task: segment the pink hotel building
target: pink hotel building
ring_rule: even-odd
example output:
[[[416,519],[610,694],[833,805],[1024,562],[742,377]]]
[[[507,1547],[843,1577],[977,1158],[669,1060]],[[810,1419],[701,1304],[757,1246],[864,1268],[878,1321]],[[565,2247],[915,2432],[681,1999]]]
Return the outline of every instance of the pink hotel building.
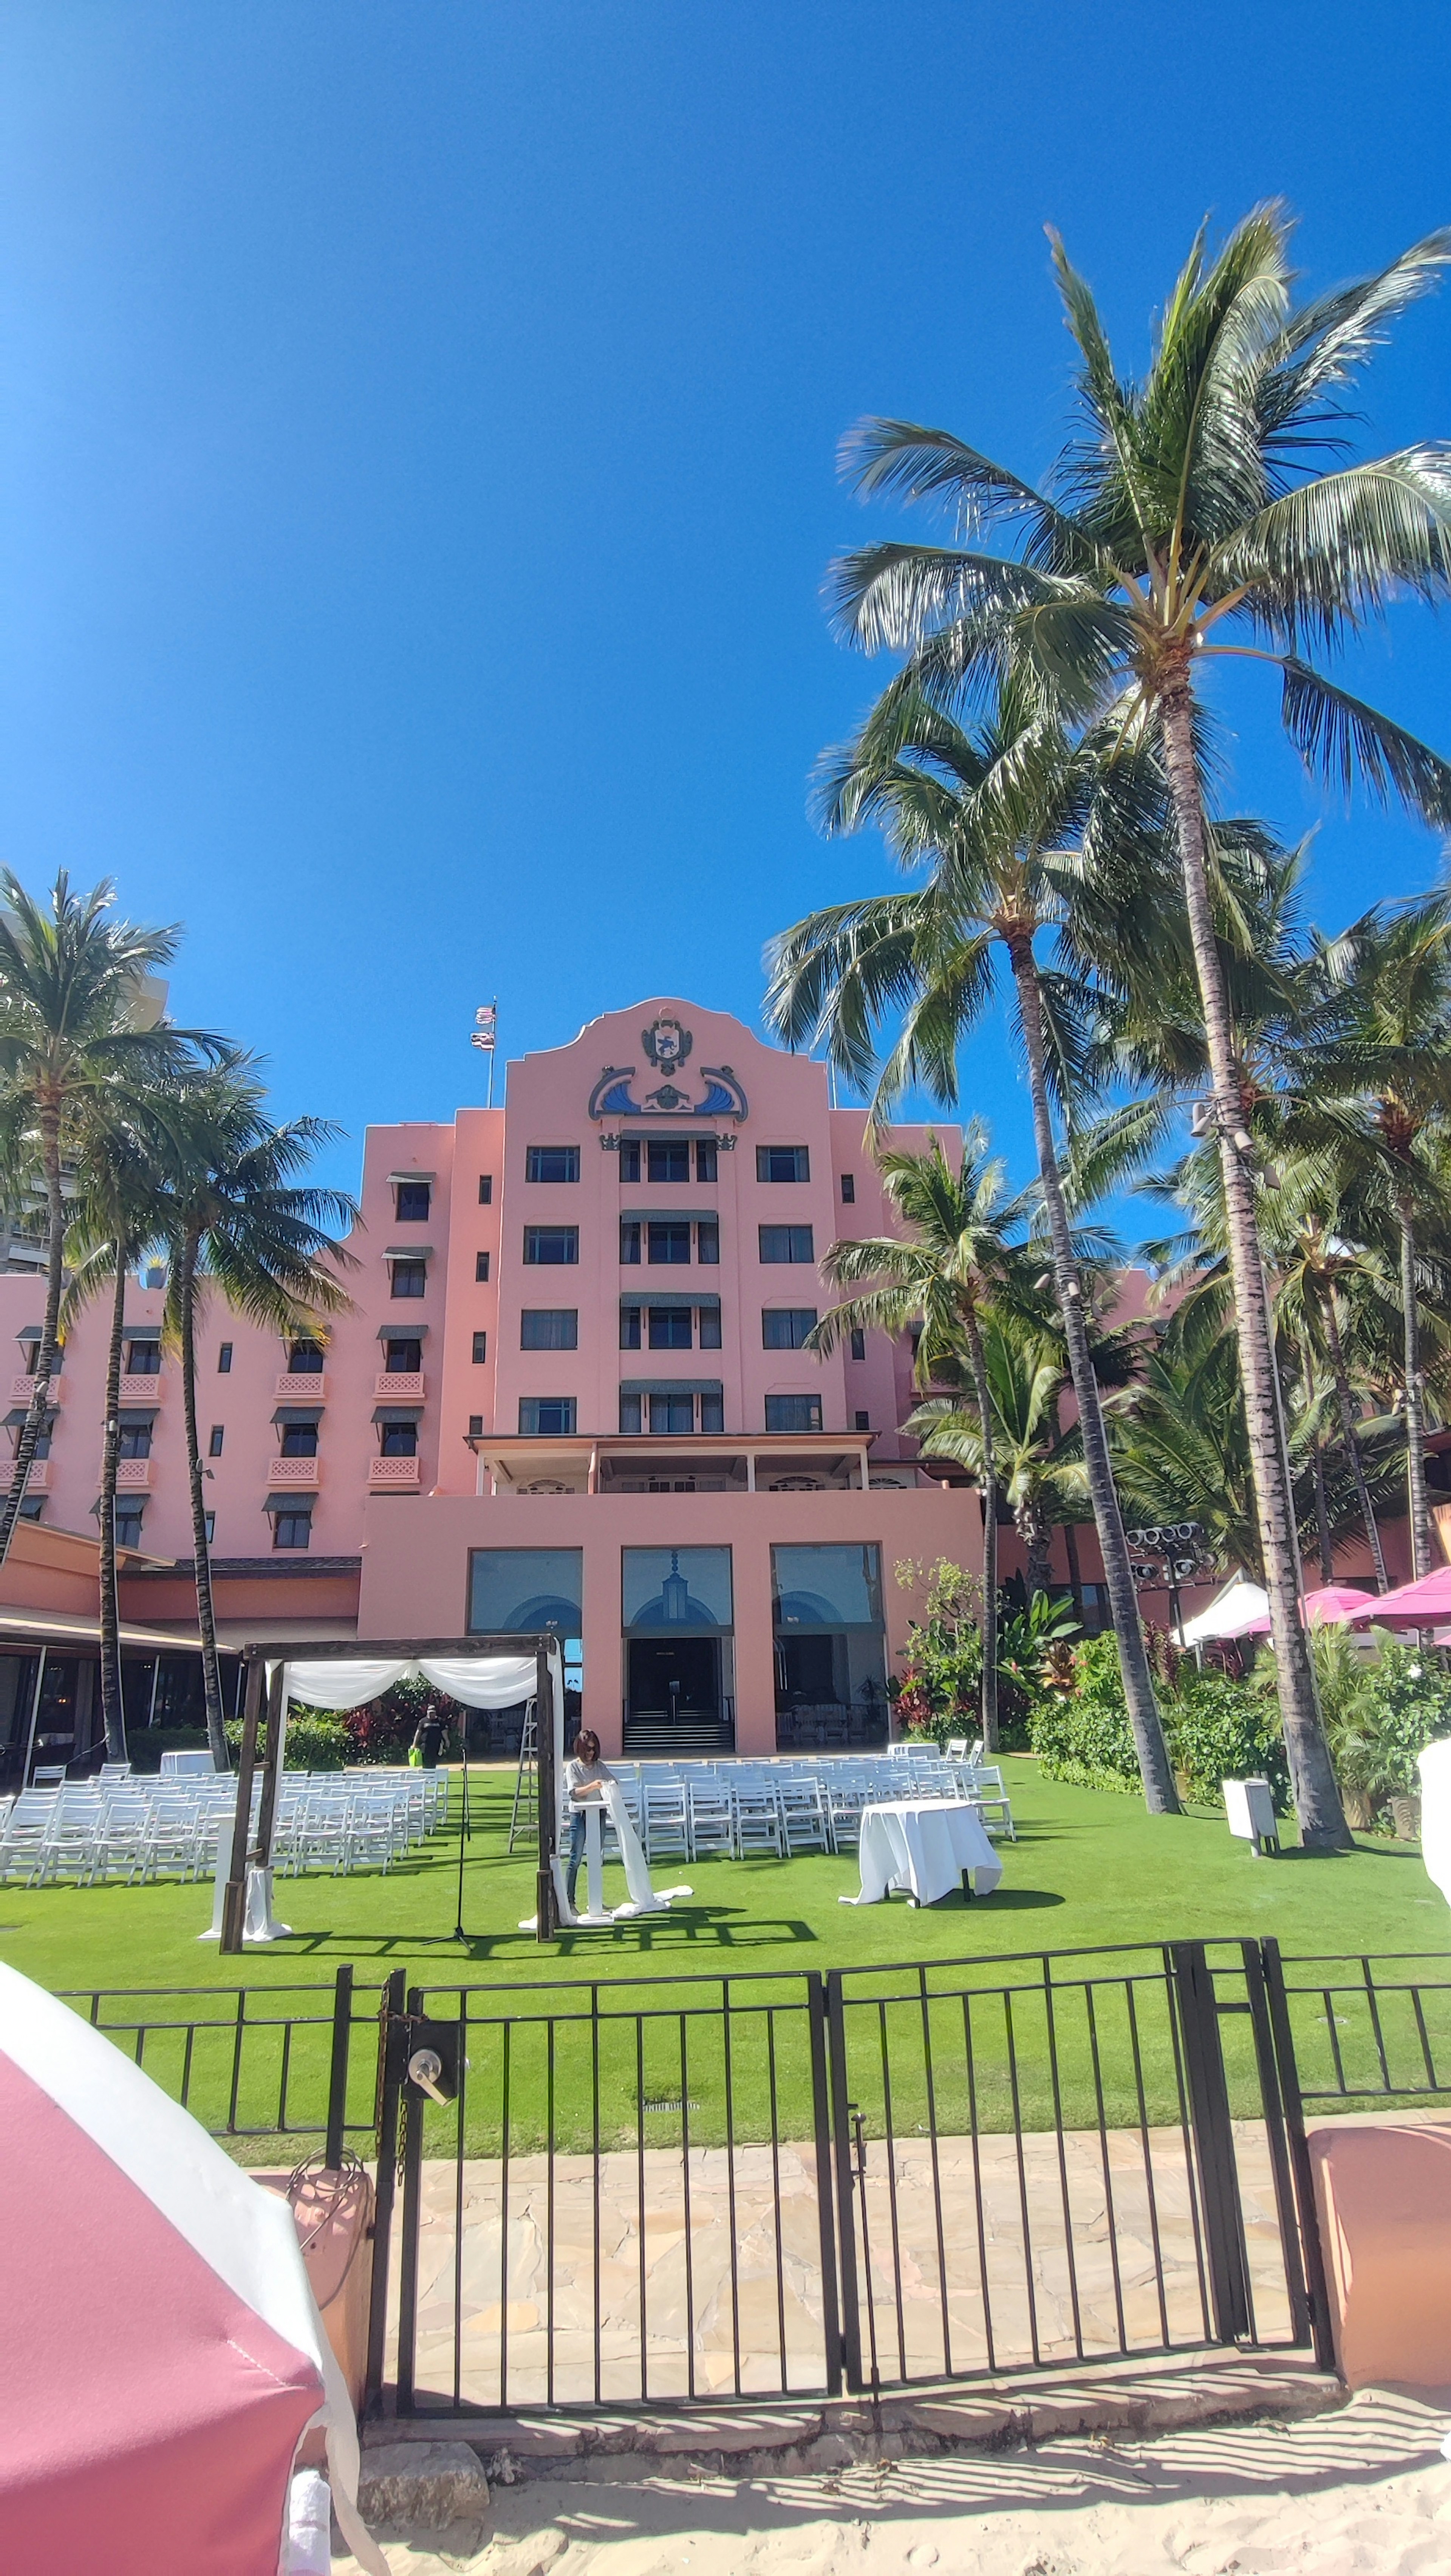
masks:
[[[553,1621],[568,1640],[584,1711],[608,1752],[672,1742],[761,1752],[780,1743],[871,1741],[886,1733],[886,1685],[915,1602],[893,1573],[903,1559],[981,1562],[978,1497],[919,1468],[898,1429],[912,1403],[909,1343],[869,1333],[822,1361],[801,1346],[828,1299],[817,1263],[831,1241],[890,1225],[859,1110],[833,1110],[822,1065],[768,1048],[736,1020],[674,1000],[602,1016],[570,1043],[511,1064],[506,1107],[369,1130],[348,1285],[354,1304],[321,1342],[286,1345],[211,1302],[201,1335],[198,1402],[218,1603],[225,1642],[531,1629]],[[194,1631],[190,1529],[177,1368],[161,1344],[162,1286],[139,1284],[127,1313],[121,1471],[124,1617],[154,1633]],[[94,1533],[107,1318],[100,1303],[72,1331],[29,1507],[45,1530]],[[9,1423],[17,1430],[41,1313],[35,1279],[0,1275],[0,1336],[17,1346]],[[78,1750],[90,1693],[82,1655],[61,1722],[41,1729],[60,1754],[70,1696]],[[0,1745],[25,1688],[0,1670]],[[133,1654],[128,1701],[146,1696],[146,1657]]]

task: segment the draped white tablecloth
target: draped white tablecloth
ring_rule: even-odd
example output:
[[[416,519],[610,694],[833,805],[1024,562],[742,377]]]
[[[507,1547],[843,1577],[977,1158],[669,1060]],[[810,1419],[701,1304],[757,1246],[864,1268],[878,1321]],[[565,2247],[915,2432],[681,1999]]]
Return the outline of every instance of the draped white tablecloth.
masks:
[[[954,1799],[908,1799],[867,1805],[861,1813],[859,1851],[861,1882],[859,1894],[839,1900],[846,1904],[878,1903],[893,1888],[906,1889],[920,1904],[933,1902],[960,1887],[964,1871],[971,1870],[975,1895],[988,1895],[1000,1883],[1001,1863],[974,1808]]]
[[[210,1750],[182,1750],[170,1749],[162,1751],[160,1769],[162,1777],[214,1776],[215,1767]]]

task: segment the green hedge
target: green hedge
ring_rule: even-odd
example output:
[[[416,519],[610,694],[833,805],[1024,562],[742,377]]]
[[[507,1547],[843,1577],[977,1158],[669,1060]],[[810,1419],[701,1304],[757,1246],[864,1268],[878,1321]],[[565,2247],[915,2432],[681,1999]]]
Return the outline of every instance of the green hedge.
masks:
[[[355,1757],[350,1737],[340,1717],[295,1709],[289,1720],[285,1743],[284,1770],[317,1771],[340,1770]],[[226,1730],[229,1748],[234,1763],[241,1747],[241,1721],[229,1721]]]
[[[1177,1691],[1159,1693],[1172,1764],[1193,1801],[1220,1806],[1224,1778],[1266,1777],[1281,1811],[1288,1803],[1288,1769],[1276,1712],[1261,1695],[1224,1675],[1186,1673]],[[1041,1697],[1030,1714],[1030,1742],[1047,1776],[1072,1784],[1137,1793],[1142,1784],[1120,1676],[1116,1640],[1108,1634],[1087,1641],[1074,1652],[1076,1689]]]

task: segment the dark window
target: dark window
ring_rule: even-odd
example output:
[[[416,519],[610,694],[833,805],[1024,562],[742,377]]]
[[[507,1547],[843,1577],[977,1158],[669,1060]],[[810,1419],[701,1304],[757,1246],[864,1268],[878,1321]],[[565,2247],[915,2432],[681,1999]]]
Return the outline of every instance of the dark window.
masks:
[[[524,1266],[573,1266],[578,1264],[578,1228],[571,1226],[526,1226],[524,1230]]]
[[[714,1219],[700,1220],[697,1226],[697,1259],[702,1264],[711,1266],[718,1265],[720,1259],[718,1222]]]
[[[385,1457],[413,1457],[417,1455],[418,1441],[417,1424],[412,1422],[383,1423],[380,1427],[380,1454]]]
[[[51,1454],[53,1431],[49,1419],[37,1434],[33,1455],[37,1459],[48,1458]],[[18,1447],[19,1434],[17,1432],[15,1446]]]
[[[273,1548],[279,1551],[305,1551],[310,1547],[311,1511],[290,1508],[275,1512],[273,1519]]]
[[[573,1435],[576,1425],[576,1400],[568,1397],[519,1399],[519,1430],[522,1435],[557,1436]]]
[[[290,1374],[317,1375],[324,1373],[324,1353],[321,1345],[311,1340],[300,1340],[292,1343],[289,1350],[288,1369]]]
[[[488,1249],[476,1252],[475,1283],[485,1283],[489,1281],[491,1256]]]
[[[280,1454],[285,1457],[310,1458],[318,1454],[318,1429],[315,1423],[284,1423],[280,1428]]]
[[[386,1340],[384,1354],[386,1372],[396,1374],[418,1374],[422,1369],[422,1341],[413,1337],[390,1337]]]
[[[652,1307],[649,1311],[649,1346],[653,1349],[688,1349],[692,1347],[692,1317],[690,1308]]]
[[[120,1424],[118,1442],[118,1454],[121,1459],[135,1460],[148,1458],[151,1454],[152,1438],[152,1426],[150,1422],[129,1421],[123,1418]]]
[[[765,1400],[765,1427],[768,1432],[818,1432],[821,1427],[821,1399],[814,1395],[768,1395]]]
[[[718,1349],[722,1347],[721,1312],[718,1306],[701,1306],[698,1313],[698,1333],[699,1347],[703,1349]]]
[[[648,1399],[649,1427],[652,1434],[678,1433],[692,1433],[694,1429],[694,1400],[691,1394],[651,1394]]]
[[[854,1417],[854,1428],[860,1432],[866,1432],[871,1428],[869,1412],[864,1410],[856,1410]]]
[[[856,1196],[854,1174],[843,1173],[840,1180],[840,1196],[843,1204],[854,1204]]]
[[[473,1414],[468,1417],[468,1437],[473,1438],[479,1438],[483,1436],[484,1423],[482,1414]]]
[[[619,1400],[619,1428],[622,1435],[638,1434],[641,1430],[641,1398],[638,1393],[622,1393]]]
[[[756,1150],[756,1173],[759,1182],[776,1183],[795,1183],[809,1181],[809,1152],[805,1146],[758,1146]]]
[[[232,1365],[233,1344],[228,1341],[222,1343],[219,1347],[217,1364],[219,1373],[230,1373]]]
[[[719,1394],[702,1394],[700,1401],[700,1428],[703,1433],[723,1433],[723,1396]]]
[[[818,1322],[817,1309],[798,1308],[794,1309],[764,1309],[762,1315],[763,1347],[767,1349],[799,1349],[804,1347],[808,1335]]]
[[[484,1364],[487,1360],[487,1333],[483,1331],[475,1331],[472,1337],[472,1364]]]
[[[124,1548],[139,1548],[141,1544],[143,1511],[141,1506],[128,1502],[117,1502],[114,1527],[116,1546]],[[39,1509],[35,1513],[24,1516],[39,1518]]]
[[[809,1226],[762,1225],[759,1229],[759,1259],[764,1264],[791,1263],[811,1263],[814,1259],[813,1229]]]
[[[216,1516],[215,1512],[206,1512],[204,1516],[204,1533],[205,1543],[209,1547],[214,1543],[215,1535]]]
[[[620,1329],[619,1346],[623,1349],[639,1349],[641,1345],[641,1309],[637,1306],[623,1306],[620,1311]]]
[[[521,1348],[527,1350],[556,1349],[576,1349],[578,1342],[578,1309],[524,1309],[521,1315]]]
[[[214,1425],[210,1429],[208,1454],[213,1457],[222,1456],[224,1448],[224,1425]]]
[[[639,1138],[622,1139],[619,1148],[620,1179],[622,1183],[637,1183],[641,1176],[641,1147]]]
[[[717,1144],[715,1139],[698,1139],[695,1146],[696,1176],[698,1182],[715,1183],[718,1177]]]
[[[647,1140],[647,1177],[650,1182],[674,1184],[688,1182],[690,1175],[690,1149],[688,1140],[652,1140]]]
[[[130,1342],[126,1356],[126,1374],[138,1376],[154,1376],[161,1372],[161,1350],[158,1342],[151,1340]]]
[[[431,1184],[425,1181],[400,1181],[395,1184],[395,1211],[398,1222],[424,1222],[429,1218],[431,1205]]]
[[[427,1266],[423,1260],[399,1259],[392,1262],[391,1295],[394,1299],[420,1299],[426,1294],[427,1278]]]
[[[478,1200],[480,1205],[490,1205],[492,1200],[492,1175],[480,1175],[478,1185]]]
[[[580,1175],[580,1148],[576,1145],[563,1146],[531,1146],[526,1149],[526,1181],[533,1183],[577,1183]]]
[[[651,1220],[647,1228],[647,1258],[651,1265],[669,1265],[688,1264],[691,1256],[691,1228],[688,1220]]]
[[[622,1220],[620,1228],[620,1261],[622,1266],[637,1265],[641,1259],[641,1224],[635,1220]]]
[[[850,1335],[850,1356],[853,1361],[858,1362],[864,1361],[866,1355],[865,1332],[860,1328],[852,1328]]]

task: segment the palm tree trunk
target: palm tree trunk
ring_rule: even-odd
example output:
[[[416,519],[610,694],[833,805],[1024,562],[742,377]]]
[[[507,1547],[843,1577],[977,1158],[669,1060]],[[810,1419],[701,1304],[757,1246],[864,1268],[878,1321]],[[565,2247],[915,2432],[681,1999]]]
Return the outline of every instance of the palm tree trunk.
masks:
[[[1343,1436],[1376,1574],[1377,1590],[1383,1594],[1389,1587],[1382,1545],[1365,1475],[1356,1425],[1354,1401],[1339,1325],[1333,1286],[1327,1281],[1322,1286],[1321,1302]]]
[[[63,1278],[64,1216],[58,1115],[42,1106],[40,1123],[48,1218],[46,1296],[41,1337],[29,1406],[17,1445],[10,1489],[0,1509],[0,1565],[6,1561],[25,1494],[36,1446],[48,1414],[50,1386],[57,1346]]]
[[[997,1750],[999,1739],[998,1687],[998,1611],[997,1524],[998,1495],[990,1386],[977,1315],[969,1304],[965,1311],[964,1323],[979,1417],[982,1463],[981,1493],[983,1514],[981,1643],[983,1660],[981,1698],[981,1712],[984,1747],[989,1756]]]
[[[1333,1547],[1327,1507],[1323,1444],[1317,1439],[1313,1443],[1313,1478],[1318,1550],[1322,1583],[1328,1586],[1334,1580]]]
[[[1020,1539],[1024,1549],[1029,1607],[1038,1595],[1049,1597],[1051,1593],[1051,1530],[1031,1504],[1020,1505],[1015,1517]]]
[[[1420,1580],[1431,1571],[1433,1559],[1432,1528],[1426,1476],[1424,1393],[1416,1271],[1416,1245],[1413,1206],[1407,1192],[1397,1195],[1404,1330],[1404,1362],[1408,1503],[1414,1579]]]
[[[205,1521],[205,1502],[196,1415],[195,1323],[197,1248],[195,1238],[188,1237],[182,1251],[180,1290],[180,1325],[184,1420],[190,1484],[196,1596],[201,1643],[207,1735],[216,1771],[229,1768],[221,1696],[209,1554]]]
[[[119,1238],[115,1246],[116,1268],[106,1376],[100,1504],[99,1607],[100,1675],[103,1717],[108,1759],[121,1762],[127,1758],[116,1571],[115,1512],[119,1450],[119,1397],[127,1272],[126,1245]]]
[[[1064,1328],[1086,1467],[1125,1695],[1149,1812],[1178,1814],[1180,1806],[1146,1655],[1125,1530],[1112,1475],[1100,1395],[1092,1364],[1082,1290],[1061,1183],[1049,1104],[1041,998],[1030,934],[1024,932],[1008,942],[1025,1042],[1039,1172],[1049,1224],[1057,1295]]]
[[[1246,1423],[1286,1747],[1302,1843],[1308,1851],[1347,1849],[1349,1839],[1319,1712],[1312,1661],[1300,1617],[1298,1548],[1267,1292],[1249,1171],[1233,1138],[1242,1123],[1229,1019],[1212,913],[1199,782],[1192,735],[1192,704],[1187,662],[1160,690],[1160,718],[1215,1100]]]

